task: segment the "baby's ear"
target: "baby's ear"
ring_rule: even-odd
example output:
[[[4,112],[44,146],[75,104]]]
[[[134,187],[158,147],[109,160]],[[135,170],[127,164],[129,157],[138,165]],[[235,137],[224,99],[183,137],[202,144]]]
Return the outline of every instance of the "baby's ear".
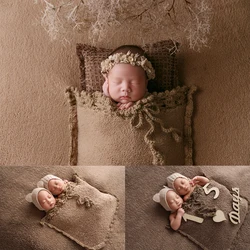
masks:
[[[106,82],[108,78],[107,75],[107,74],[102,74],[105,79]]]
[[[26,195],[25,200],[29,202],[32,202],[32,193],[30,193]]]
[[[37,184],[37,187],[42,188],[44,187],[44,182],[43,181],[39,181]]]
[[[160,202],[160,197],[158,192],[157,195],[156,193],[153,197],[153,200],[158,203]]]
[[[103,84],[102,88],[103,92],[104,95],[109,97],[110,95],[109,94],[109,90],[108,81],[107,78]]]

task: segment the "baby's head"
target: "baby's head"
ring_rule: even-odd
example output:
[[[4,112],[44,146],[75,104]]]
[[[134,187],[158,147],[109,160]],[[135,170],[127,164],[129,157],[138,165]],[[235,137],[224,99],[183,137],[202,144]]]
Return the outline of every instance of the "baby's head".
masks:
[[[167,211],[171,211],[173,212],[177,210],[182,207],[183,201],[183,200],[174,190],[167,187],[164,187],[164,188],[160,190],[160,192],[154,195],[153,198],[154,201],[161,204]]]
[[[108,93],[111,98],[115,101],[121,103],[135,102],[142,99],[147,91],[147,86],[148,80],[155,78],[155,72],[151,63],[147,59],[144,54],[143,49],[138,46],[132,45],[124,45],[114,50],[108,58],[101,63],[101,71],[105,78],[105,82],[107,83],[108,87]]]
[[[48,189],[53,195],[57,195],[61,194],[64,190],[66,186],[66,185],[65,181],[58,177],[54,175],[50,174],[49,174],[45,176],[37,183],[37,187],[42,187]]]
[[[25,199],[29,202],[32,202],[39,210],[48,211],[53,208],[54,208],[56,201],[54,197],[47,189],[43,188],[34,188],[32,192],[27,195],[26,195]]]
[[[185,176],[181,174],[177,173],[174,173],[167,177],[167,182],[168,186],[172,188],[180,195],[184,195],[188,194],[191,190],[192,186],[191,184],[191,180]]]

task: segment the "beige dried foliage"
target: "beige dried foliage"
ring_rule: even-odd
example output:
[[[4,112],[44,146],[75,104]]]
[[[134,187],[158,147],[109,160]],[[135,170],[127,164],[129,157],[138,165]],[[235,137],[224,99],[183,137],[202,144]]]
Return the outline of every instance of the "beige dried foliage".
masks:
[[[161,39],[171,39],[182,43],[188,40],[189,48],[196,50],[200,50],[203,46],[207,46],[210,29],[211,17],[212,11],[209,5],[209,0],[113,0],[40,0],[35,1],[42,9],[41,24],[47,32],[51,40],[70,41],[73,39],[75,33],[81,33],[88,38],[89,44],[94,45],[102,45],[107,44],[119,37],[122,41],[142,44],[152,42]]]

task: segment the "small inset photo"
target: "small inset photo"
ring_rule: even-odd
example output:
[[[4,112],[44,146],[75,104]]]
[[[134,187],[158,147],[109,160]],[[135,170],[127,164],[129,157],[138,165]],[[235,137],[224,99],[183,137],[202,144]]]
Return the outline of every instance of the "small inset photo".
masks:
[[[155,250],[164,249],[204,249],[211,250],[218,249],[225,250],[229,249],[234,250],[245,249],[249,249],[249,240],[247,236],[250,232],[249,202],[250,198],[249,188],[250,166],[160,166],[155,168],[149,167],[126,167],[126,249],[140,250],[145,249]]]
[[[61,166],[45,167],[26,167],[0,167],[1,178],[0,184],[2,201],[0,205],[1,223],[0,228],[0,232],[1,249],[7,250],[14,249],[58,250],[59,249],[70,250],[81,249],[98,250],[125,249],[125,177],[125,167],[121,166],[90,166],[92,167],[85,166],[65,167]]]

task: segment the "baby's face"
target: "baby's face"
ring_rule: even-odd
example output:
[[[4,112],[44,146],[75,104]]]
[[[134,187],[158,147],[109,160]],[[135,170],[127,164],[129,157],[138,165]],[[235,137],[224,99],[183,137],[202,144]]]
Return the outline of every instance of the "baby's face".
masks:
[[[172,191],[168,191],[166,194],[166,199],[169,206],[172,211],[175,211],[182,207],[183,201],[183,200],[176,192]]]
[[[176,191],[179,195],[184,195],[188,194],[191,190],[191,186],[190,181],[184,178],[179,178],[181,177],[177,178],[174,182],[174,186]]]
[[[38,201],[43,209],[46,211],[50,210],[51,209],[55,206],[56,201],[53,195],[52,195],[48,192],[45,190],[41,190],[38,194]]]
[[[55,179],[51,179],[48,183],[48,188],[50,192],[54,195],[58,195],[62,193],[64,190],[65,186],[65,182],[63,180]]]
[[[147,90],[147,80],[145,72],[141,67],[137,66],[133,66],[129,64],[116,64],[110,71],[108,74],[108,84],[109,94],[111,98],[115,101],[119,103],[125,103],[134,102],[139,100],[143,98]]]

